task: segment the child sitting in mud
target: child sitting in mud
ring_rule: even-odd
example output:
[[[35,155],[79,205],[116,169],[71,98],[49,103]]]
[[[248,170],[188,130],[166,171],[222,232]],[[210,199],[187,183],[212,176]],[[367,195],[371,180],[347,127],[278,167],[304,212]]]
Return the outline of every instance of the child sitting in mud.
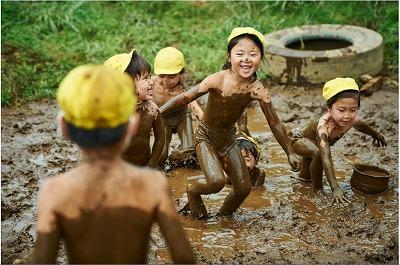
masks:
[[[231,215],[241,204],[249,194],[251,187],[250,177],[243,158],[235,143],[236,137],[235,123],[239,120],[247,105],[254,100],[259,101],[262,110],[274,135],[286,153],[291,167],[297,170],[298,161],[290,145],[288,136],[272,105],[269,91],[261,82],[257,80],[256,73],[264,56],[264,37],[261,33],[250,27],[234,28],[228,39],[227,60],[222,70],[205,78],[200,84],[183,93],[176,96],[161,107],[161,114],[167,114],[179,109],[203,95],[209,93],[207,105],[202,119],[199,124],[195,138],[195,147],[200,166],[205,175],[206,180],[201,180],[194,184],[187,187],[188,204],[183,208],[189,208],[192,215],[199,217],[207,217],[207,211],[201,197],[202,194],[218,193],[225,185],[224,171],[226,172],[233,186],[233,190],[227,196],[220,210],[221,215]]]
[[[165,131],[163,125],[161,116],[157,105],[151,101],[152,97],[152,91],[154,87],[154,82],[151,78],[151,65],[133,49],[129,54],[125,53],[115,55],[107,60],[104,64],[105,67],[116,70],[120,72],[129,74],[135,82],[136,86],[136,93],[138,100],[136,111],[140,116],[140,125],[135,137],[131,139],[130,144],[122,156],[125,160],[137,165],[143,166],[147,165],[152,167],[156,167],[160,161],[165,142]],[[154,141],[152,149],[150,149],[150,136],[152,127],[154,134]]]
[[[183,78],[185,62],[184,61],[184,55],[178,49],[171,47],[167,47],[160,50],[157,54],[154,61],[154,73],[157,75],[154,77],[155,83],[153,97],[153,101],[160,107],[169,100],[175,96],[180,94],[185,90],[183,84]],[[172,133],[178,133],[181,143],[179,155],[182,159],[189,159],[193,153],[194,149],[193,140],[193,128],[188,108],[185,107],[162,116],[164,122],[166,138],[161,160],[164,162],[168,157],[168,153],[169,145],[171,141]],[[200,120],[202,113],[202,111],[199,105],[194,101],[189,104],[189,108]]]
[[[299,175],[299,179],[307,181],[312,181],[313,191],[320,196],[325,197],[326,193],[323,190],[322,180],[324,171],[332,191],[333,197],[332,203],[339,205],[349,201],[344,195],[338,184],[336,179],[331,155],[330,146],[334,145],[349,129],[353,127],[357,130],[373,137],[373,143],[379,145],[386,146],[386,142],[383,136],[370,127],[365,123],[356,118],[360,105],[360,95],[358,86],[353,78],[336,78],[329,81],[324,85],[322,94],[327,106],[327,113],[323,115],[320,119],[311,121],[306,127],[293,129],[289,134],[292,141],[293,150],[302,157],[301,162],[301,169]]]
[[[258,187],[264,184],[265,178],[265,171],[261,169],[257,166],[260,156],[260,149],[259,145],[251,135],[247,127],[247,115],[248,114],[244,113],[237,123],[238,131],[236,138],[236,143],[244,159],[244,161],[249,172],[250,179],[252,187]],[[229,180],[228,178],[228,183],[230,183]]]
[[[173,260],[179,263],[195,263],[195,258],[192,249],[183,229],[180,225],[174,204],[170,197],[168,183],[165,176],[160,172],[152,169],[140,168],[121,159],[121,154],[138,127],[139,117],[134,112],[136,101],[133,81],[128,75],[107,69],[99,65],[85,65],[73,69],[61,82],[57,95],[57,99],[63,113],[59,124],[65,137],[78,144],[82,154],[82,161],[76,168],[50,179],[41,187],[38,206],[37,238],[32,263],[55,263],[57,256],[60,240],[64,240],[69,263],[79,264],[86,263],[146,263],[148,246],[152,224],[156,221],[170,248]]]
[[[236,143],[241,153],[249,173],[251,184],[253,188],[263,185],[265,178],[265,171],[261,169],[257,166],[260,155],[260,149],[259,145],[251,135],[247,127],[247,115],[244,111],[236,126],[238,131],[236,135]],[[225,175],[227,184],[231,184],[230,179]]]

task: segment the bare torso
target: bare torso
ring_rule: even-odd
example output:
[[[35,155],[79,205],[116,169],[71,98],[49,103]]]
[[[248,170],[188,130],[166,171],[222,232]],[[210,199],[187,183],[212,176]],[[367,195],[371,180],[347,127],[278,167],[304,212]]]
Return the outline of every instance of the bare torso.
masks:
[[[45,257],[55,253],[45,253],[52,250],[55,241],[61,238],[65,240],[69,263],[145,263],[149,241],[149,234],[152,224],[157,217],[156,210],[160,203],[160,183],[165,181],[163,175],[157,171],[138,168],[120,160],[116,160],[111,163],[99,163],[95,165],[88,162],[82,164],[68,173],[50,180],[47,188],[52,190],[53,196],[41,202],[53,210],[51,214],[39,216],[37,248],[36,257]],[[37,258],[42,261],[47,259]]]
[[[179,82],[177,86],[176,86],[170,89],[167,89],[162,86],[160,81],[159,81],[157,76],[154,77],[155,84],[153,90],[153,97],[152,101],[156,103],[158,107],[160,107],[169,100],[175,96],[181,94],[183,91],[183,87]]]
[[[205,123],[211,128],[219,130],[229,130],[234,127],[236,123],[242,115],[244,110],[251,101],[260,98],[256,94],[258,90],[263,90],[263,93],[268,93],[268,90],[257,80],[251,83],[238,83],[229,78],[230,72],[228,71],[221,71],[215,75],[216,83],[217,88],[210,90],[207,104],[203,118]]]

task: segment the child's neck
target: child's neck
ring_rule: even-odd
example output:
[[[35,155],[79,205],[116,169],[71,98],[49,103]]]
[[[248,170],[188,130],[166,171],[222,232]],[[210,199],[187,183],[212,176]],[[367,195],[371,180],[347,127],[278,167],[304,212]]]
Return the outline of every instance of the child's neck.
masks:
[[[254,74],[251,76],[247,78],[245,78],[241,76],[237,73],[231,69],[229,69],[229,71],[232,77],[237,84],[248,84],[252,83],[257,79],[254,76]]]
[[[95,162],[104,161],[114,161],[120,159],[121,153],[120,155],[119,149],[116,145],[112,147],[106,148],[100,148],[91,150],[83,149],[81,150],[82,156],[82,161],[91,163]]]

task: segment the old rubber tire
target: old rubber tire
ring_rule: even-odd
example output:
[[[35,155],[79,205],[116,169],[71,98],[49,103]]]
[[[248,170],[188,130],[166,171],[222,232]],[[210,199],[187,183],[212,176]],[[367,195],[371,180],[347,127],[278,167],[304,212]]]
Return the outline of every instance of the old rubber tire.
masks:
[[[309,25],[284,29],[265,35],[267,45],[266,48],[267,70],[277,82],[285,84],[303,85],[312,84],[320,84],[336,77],[351,77],[356,78],[364,74],[376,75],[381,71],[383,63],[383,40],[380,34],[372,30],[357,26],[345,25],[322,24],[320,25]],[[338,49],[314,51],[315,50],[298,50],[287,48],[287,45],[301,39],[303,40],[324,39],[343,40],[351,43],[350,46]]]

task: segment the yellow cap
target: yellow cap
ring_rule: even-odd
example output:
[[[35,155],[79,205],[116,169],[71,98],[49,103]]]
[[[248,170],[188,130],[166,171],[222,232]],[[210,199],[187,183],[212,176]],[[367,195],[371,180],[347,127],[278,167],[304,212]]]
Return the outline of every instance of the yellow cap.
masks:
[[[181,52],[177,49],[173,47],[168,47],[161,49],[157,54],[154,61],[154,72],[156,75],[163,74],[176,74],[180,72],[184,67],[185,66],[184,57],[183,53]]]
[[[265,49],[266,44],[265,41],[263,34],[251,27],[237,27],[235,28],[234,28],[228,38],[228,43],[234,38],[240,35],[245,34],[249,34],[254,35],[259,39]]]
[[[104,66],[107,68],[119,71],[119,72],[124,73],[126,70],[131,60],[133,52],[136,50],[134,48],[129,54],[127,53],[118,54],[111,57],[104,62]]]
[[[60,84],[57,94],[57,99],[60,107],[64,113],[65,120],[70,123],[79,128],[87,129],[104,128],[114,128],[128,121],[129,117],[134,111],[136,106],[135,85],[132,79],[127,74],[123,74],[106,68],[101,65],[83,65],[75,68],[67,74]]]
[[[324,84],[322,95],[326,102],[327,101],[334,96],[339,93],[346,90],[352,90],[359,91],[359,88],[357,84],[354,79],[350,78],[336,78],[334,79],[329,81]]]

